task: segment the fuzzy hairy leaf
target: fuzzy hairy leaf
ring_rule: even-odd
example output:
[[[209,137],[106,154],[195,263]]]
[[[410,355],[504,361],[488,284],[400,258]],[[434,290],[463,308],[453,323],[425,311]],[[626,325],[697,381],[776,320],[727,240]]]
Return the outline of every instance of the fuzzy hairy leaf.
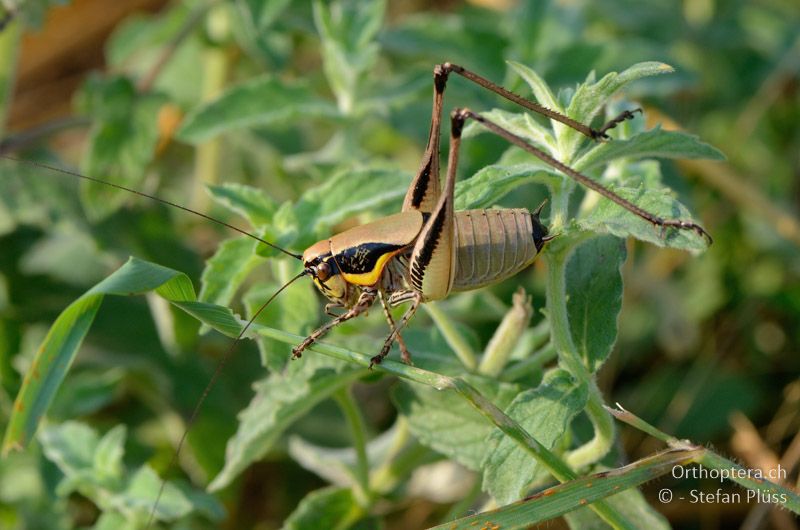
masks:
[[[212,257],[207,260],[202,276],[202,286],[199,296],[200,300],[216,304],[227,305],[241,284],[254,267],[263,261],[255,253],[257,241],[251,238],[243,236],[238,238],[230,239],[223,242]]]
[[[263,224],[271,222],[278,206],[274,200],[263,190],[250,186],[240,184],[229,183],[221,185],[208,187],[208,191],[214,201],[224,206],[234,212],[246,218],[253,227],[258,227]]]
[[[173,521],[186,515],[195,510],[204,511],[212,520],[223,517],[223,509],[216,500],[206,494],[187,487],[181,488],[171,483],[166,483],[158,504],[155,506],[156,495],[161,487],[161,480],[151,468],[146,465],[132,471],[125,469],[122,463],[124,453],[125,431],[124,425],[114,428],[101,437],[87,425],[69,420],[59,425],[51,425],[43,429],[38,437],[47,458],[55,463],[64,476],[58,487],[59,494],[64,495],[77,491],[94,502],[106,513],[123,513],[130,519],[144,521],[155,507],[153,515],[159,521]]]
[[[159,137],[158,122],[158,112],[167,99],[162,96],[151,94],[138,94],[131,79],[119,76],[106,79],[94,77],[87,82],[82,98],[84,109],[93,119],[88,148],[84,154],[81,165],[81,172],[86,175],[106,180],[134,189],[140,189],[148,168],[154,156]],[[89,216],[98,220],[111,214],[132,197],[129,192],[112,188],[94,182],[82,181],[81,186],[81,200]]]
[[[677,131],[666,131],[658,127],[625,140],[616,140],[599,144],[584,155],[574,164],[574,168],[579,171],[585,171],[619,158],[626,158],[631,160],[656,157],[661,158],[705,159],[718,160],[724,160],[724,155],[717,149],[699,140],[696,136]]]
[[[586,366],[593,372],[597,371],[611,352],[615,343],[618,329],[617,322],[622,303],[623,284],[620,270],[625,261],[627,254],[624,241],[612,236],[601,236],[590,239],[578,246],[568,260],[565,275],[566,280],[567,308],[572,339]]]
[[[309,354],[303,357],[303,362],[291,363],[285,373],[274,373],[254,385],[256,393],[248,407],[239,414],[240,423],[236,435],[228,441],[225,466],[209,485],[210,490],[217,490],[227,485],[252,462],[263,457],[280,437],[285,429],[314,406],[340,388],[365,375],[365,370],[319,355]]]
[[[554,153],[555,141],[551,131],[548,130],[533,119],[530,114],[524,113],[517,113],[496,109],[488,112],[482,112],[481,115],[494,123],[527,140],[536,146],[548,152]],[[466,138],[474,136],[480,133],[488,133],[488,129],[478,123],[472,122],[465,127],[462,137]]]
[[[285,82],[271,76],[262,76],[234,86],[226,91],[217,98],[192,110],[186,117],[176,135],[180,140],[193,144],[199,144],[220,134],[244,127],[263,126],[286,122],[300,116],[307,117],[336,116],[336,110],[329,102],[317,97],[306,84]]]
[[[320,36],[322,46],[323,68],[331,88],[337,98],[340,111],[344,114],[351,114],[359,102],[359,83],[364,78],[363,74],[373,66],[378,59],[379,45],[373,41],[382,25],[386,4],[385,0],[365,2],[346,1],[328,4],[317,0],[313,5],[314,22]]]
[[[322,528],[334,530],[345,530],[361,517],[363,511],[358,505],[350,488],[329,487],[311,492],[301,502],[295,510],[286,520],[281,528],[285,530],[314,530]]]
[[[627,84],[643,77],[672,73],[674,69],[667,64],[653,61],[638,63],[619,73],[613,72],[607,74],[596,83],[585,83],[579,86],[574,95],[567,110],[567,114],[581,123],[588,123],[617,91]]]
[[[456,210],[489,208],[520,186],[530,183],[548,183],[552,177],[547,171],[537,164],[521,164],[514,166],[487,166],[481,169],[469,179],[457,183],[455,191],[455,206]]]
[[[532,91],[537,102],[547,108],[563,113],[563,111],[557,99],[545,81],[532,69],[520,63],[513,61],[507,61],[508,65],[528,84]]]
[[[585,405],[588,394],[586,386],[577,382],[565,371],[557,369],[547,373],[539,387],[518,394],[510,405],[504,411],[528,432],[534,434],[537,440],[548,449],[552,448],[564,434],[573,418]],[[481,465],[483,472],[483,489],[489,493],[502,505],[518,500],[525,495],[528,486],[541,467],[537,461],[514,440],[496,428],[487,439],[484,445],[485,456]]]
[[[479,470],[486,450],[485,441],[493,429],[483,416],[461,397],[452,392],[444,392],[431,388],[418,385],[403,385],[397,387],[391,396],[399,410],[407,419],[411,430],[420,442],[474,470]],[[468,376],[464,378],[479,390],[482,395],[501,409],[506,407],[521,390],[517,385],[499,382],[476,376]]]
[[[611,72],[595,83],[588,81],[578,87],[566,111],[567,115],[582,123],[590,123],[602,108],[614,94],[628,83],[644,77],[670,73],[674,71],[672,67],[666,64],[658,62],[642,62],[634,65],[619,73]],[[559,143],[562,153],[566,156],[574,156],[577,146],[585,139],[579,132],[559,124],[556,128],[559,132]]]
[[[397,170],[368,169],[355,171],[342,171],[333,176],[320,185],[307,191],[296,204],[293,209],[297,219],[314,220],[301,227],[303,231],[298,241],[298,245],[310,245],[319,235],[329,233],[334,225],[350,217],[367,212],[374,212],[390,206],[396,211],[412,179],[409,173]]]
[[[708,247],[708,241],[693,230],[671,228],[663,230],[640,218],[612,201],[600,198],[595,206],[584,216],[577,219],[576,223],[582,229],[624,237],[632,236],[640,240],[652,243],[658,246],[675,248],[693,251],[702,251]],[[687,208],[677,200],[668,189],[638,189],[608,185],[618,195],[652,214],[665,219],[678,219],[692,222],[692,217]]]

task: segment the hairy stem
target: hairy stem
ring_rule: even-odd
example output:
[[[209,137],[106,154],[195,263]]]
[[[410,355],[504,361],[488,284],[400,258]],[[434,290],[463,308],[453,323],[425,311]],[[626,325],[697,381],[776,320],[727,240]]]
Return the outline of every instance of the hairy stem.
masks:
[[[446,341],[464,365],[470,371],[474,371],[478,365],[475,352],[473,350],[458,331],[450,318],[434,303],[428,303],[423,306],[426,310],[434,322]]]
[[[565,274],[568,256],[582,238],[576,238],[566,241],[560,241],[558,245],[552,245],[549,252],[544,255],[548,267],[547,288],[547,303],[548,315],[551,327],[551,340],[557,352],[561,365],[588,388],[588,399],[585,411],[594,428],[594,437],[589,442],[567,454],[567,462],[575,469],[597,461],[607,454],[613,445],[615,436],[613,421],[605,410],[602,395],[595,382],[593,374],[588,370],[578,352],[571,335],[567,309],[566,283]],[[554,205],[566,205],[566,201],[561,200],[560,195],[567,195],[563,192],[554,194]]]
[[[358,482],[358,487],[355,492],[356,499],[363,506],[367,506],[370,497],[369,478],[369,462],[366,447],[366,441],[365,424],[360,410],[352,395],[349,387],[344,387],[333,395],[347,421],[356,454],[356,478]]]

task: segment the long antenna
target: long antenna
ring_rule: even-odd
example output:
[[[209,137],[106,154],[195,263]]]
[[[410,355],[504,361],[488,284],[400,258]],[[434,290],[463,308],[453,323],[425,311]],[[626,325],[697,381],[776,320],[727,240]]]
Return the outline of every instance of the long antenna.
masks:
[[[293,258],[302,261],[302,256],[286,250],[243,229],[190,208],[156,196],[152,195],[118,184],[101,179],[89,176],[70,170],[36,161],[21,159],[2,154],[0,154],[0,158],[41,168],[50,170],[61,174],[68,175],[114,188],[126,191],[135,195],[141,196],[166,205],[171,206],[198,216],[228,228],[256,240]]]
[[[167,472],[174,467],[190,430],[194,424],[206,399],[241,340],[255,320],[280,293],[299,278],[310,273],[306,269],[295,276],[282,286],[256,311],[240,332],[218,363],[211,378],[204,389],[189,418],[177,446],[167,467]],[[157,508],[167,483],[167,479],[162,477],[160,486],[154,502],[145,528],[149,530],[154,520]]]

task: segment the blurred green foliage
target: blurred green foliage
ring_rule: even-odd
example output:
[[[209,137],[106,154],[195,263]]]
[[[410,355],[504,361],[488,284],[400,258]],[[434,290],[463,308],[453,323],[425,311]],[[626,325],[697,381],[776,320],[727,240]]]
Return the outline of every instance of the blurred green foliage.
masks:
[[[687,134],[655,130],[638,119],[614,131],[615,140],[594,149],[566,135],[550,142],[562,158],[623,190],[671,187],[714,237],[714,246],[699,256],[609,237],[590,239],[565,266],[572,338],[592,373],[603,365],[599,381],[607,402],[618,401],[670,434],[727,448],[732,411],[744,411],[779,454],[800,427],[789,390],[800,368],[800,268],[797,225],[800,164],[800,9],[793,0],[523,2],[501,11],[462,5],[413,10],[382,2],[306,2],[240,0],[233,2],[176,1],[154,16],[131,16],[104,45],[109,72],[90,75],[75,98],[75,113],[91,123],[79,148],[63,150],[44,139],[26,144],[20,155],[117,182],[254,227],[260,236],[298,252],[326,234],[397,211],[428,135],[432,65],[449,59],[555,107],[568,105],[579,84],[647,60],[675,66],[674,74],[643,78],[625,87],[626,102],[611,101],[607,114],[638,104],[652,123],[677,124],[723,150],[730,165],[683,167],[640,157],[714,156]],[[513,446],[455,395],[391,383],[389,379],[312,353],[287,366],[288,346],[262,337],[256,349],[244,340],[205,404],[178,461],[194,487],[180,477],[168,483],[156,518],[180,528],[315,528],[353,523],[356,528],[405,528],[442,522],[483,506],[479,474],[426,489],[424,482],[444,455],[483,475],[483,489],[505,503],[529,486],[505,480],[526,466],[538,487],[551,479],[528,457],[510,471],[484,463],[486,439]],[[187,417],[230,342],[214,333],[196,338],[196,321],[152,293],[144,299],[107,298],[74,365],[55,396],[33,446],[0,459],[0,526],[11,528],[115,528],[142,525],[159,474],[180,475],[168,466]],[[90,184],[37,167],[1,160],[0,179],[0,423],[5,433],[16,395],[49,326],[62,310],[133,255],[184,272],[199,285],[199,300],[250,315],[298,270],[295,263],[245,237],[235,237],[185,213]],[[593,418],[585,412],[587,389],[560,370],[541,370],[555,357],[542,311],[549,280],[538,265],[503,284],[452,297],[439,305],[470,350],[481,351],[507,310],[512,293],[520,283],[533,295],[533,321],[511,359],[509,381],[472,376],[471,383],[503,410],[539,411],[529,418],[513,416],[561,456],[592,438]],[[503,142],[470,126],[461,159],[458,207],[534,206],[561,184]],[[323,320],[322,304],[309,282],[298,281],[283,293],[257,323],[303,336]],[[565,242],[588,229],[661,242],[648,225],[613,228],[621,213],[611,205],[586,203],[583,191],[563,191],[572,221],[561,219]],[[496,97],[454,77],[448,85],[445,110],[462,105],[482,111],[538,142],[549,129],[544,120],[524,119]],[[420,367],[450,376],[465,372],[447,339],[422,311],[404,335]],[[372,352],[387,331],[379,314],[341,326],[327,341],[357,352]],[[610,466],[645,456],[655,448],[638,434],[623,432],[624,449],[615,449],[602,463]],[[28,2],[14,24],[36,23],[51,2]],[[633,490],[627,505],[654,524],[665,524]],[[603,318],[606,336],[577,334],[579,319]],[[602,283],[584,263],[600,256],[607,262]],[[19,40],[2,45],[3,60],[12,67]],[[364,492],[362,457],[369,459],[373,490]],[[593,513],[576,512],[567,522],[585,528]],[[380,517],[351,510],[380,502]],[[216,500],[201,491],[211,479],[220,491]],[[175,43],[171,57],[154,72],[159,57]],[[172,114],[182,118],[176,132],[165,125]],[[5,92],[14,81],[11,70],[3,76]],[[774,410],[789,410],[781,423],[773,418]],[[773,219],[792,211],[787,225]]]

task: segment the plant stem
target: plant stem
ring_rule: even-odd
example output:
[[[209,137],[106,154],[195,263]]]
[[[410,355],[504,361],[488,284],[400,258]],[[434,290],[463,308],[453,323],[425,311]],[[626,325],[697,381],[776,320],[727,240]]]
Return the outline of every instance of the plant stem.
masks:
[[[528,358],[521,361],[511,366],[503,372],[501,379],[505,381],[515,381],[536,371],[542,369],[544,365],[557,357],[557,353],[551,341],[535,352]]]
[[[541,444],[515,421],[498,408],[464,380],[441,375],[387,359],[373,369],[395,374],[405,379],[431,386],[441,390],[451,389],[457,392],[490,421],[508,435],[547,469],[555,477],[563,483],[577,478],[576,473],[563,461]],[[364,366],[370,366],[370,356],[327,344],[315,343],[308,349],[327,355]],[[636,528],[625,516],[605,501],[597,501],[589,507],[614,528]],[[254,333],[265,336],[290,344],[298,344],[304,337],[252,323],[251,328]]]
[[[478,365],[475,352],[463,338],[461,334],[457,331],[451,319],[434,303],[428,303],[423,306],[442,334],[445,340],[464,365],[470,371],[474,371]]]
[[[607,454],[613,446],[615,435],[613,421],[605,410],[602,395],[593,377],[578,353],[571,334],[567,310],[565,270],[568,256],[582,238],[576,238],[571,240],[561,241],[559,245],[552,245],[549,252],[544,255],[548,267],[547,290],[547,307],[551,330],[551,340],[558,354],[561,365],[577,379],[588,387],[588,396],[585,411],[594,428],[594,438],[568,454],[567,461],[573,468],[578,468],[597,461]]]
[[[0,65],[0,136],[4,136],[4,134],[9,113],[13,88],[15,84],[16,72],[19,53],[19,48],[22,31],[22,26],[19,20],[10,20],[4,30],[0,32],[0,55],[6,59]]]
[[[562,483],[577,479],[575,472],[564,462],[535,439],[517,423],[489,401],[470,385],[461,379],[455,379],[455,389],[464,397],[480,412],[485,416],[529,453]],[[625,516],[605,501],[599,501],[589,506],[600,518],[615,528],[637,528],[634,524],[627,520]]]
[[[366,436],[364,420],[358,405],[354,399],[348,386],[337,391],[334,396],[347,421],[356,454],[356,476],[359,486],[355,492],[355,496],[360,505],[366,507],[369,503],[370,494],[369,481],[369,462],[366,447]]]
[[[800,495],[780,485],[765,479],[758,470],[749,470],[731,461],[702,446],[693,443],[687,440],[680,440],[658,429],[632,413],[618,405],[616,409],[606,407],[607,411],[619,420],[632,426],[666,443],[672,448],[695,451],[695,456],[690,460],[705,467],[719,471],[721,475],[744,487],[759,494],[759,502],[768,502],[779,504],[795,513],[800,515]]]
[[[192,208],[202,212],[207,210],[209,206],[209,199],[205,191],[205,187],[217,183],[222,144],[220,138],[214,138],[197,147],[191,204]],[[211,47],[203,55],[203,66],[202,97],[203,101],[210,101],[219,95],[224,88],[228,77],[230,67],[228,53],[222,47]],[[222,34],[227,30],[229,20],[226,6],[216,6],[207,16],[211,34],[216,30],[218,40],[223,40],[226,36]]]

